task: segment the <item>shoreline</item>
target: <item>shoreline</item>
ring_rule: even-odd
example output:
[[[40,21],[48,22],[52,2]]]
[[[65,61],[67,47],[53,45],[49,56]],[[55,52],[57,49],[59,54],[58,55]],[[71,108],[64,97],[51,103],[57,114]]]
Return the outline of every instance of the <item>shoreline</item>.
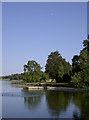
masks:
[[[52,90],[65,91],[76,91],[85,92],[89,92],[89,89],[84,88],[80,88],[66,87],[54,87],[46,86],[48,87],[44,89],[44,87],[40,86],[32,86],[22,85],[16,84],[12,84],[12,86],[23,88],[27,89],[28,90]]]
[[[14,83],[10,85],[14,87],[24,88],[29,90],[59,90],[59,91],[80,91],[80,92],[83,91],[83,92],[89,92],[89,89],[88,88],[75,88],[75,87],[66,87],[66,86],[64,87],[59,86],[59,87],[51,87],[51,86],[48,86],[44,88],[43,86],[34,86],[36,83],[22,83],[22,84],[21,83]],[[17,80],[5,80],[5,79],[0,81],[12,81],[13,82],[14,81],[14,82],[18,82]],[[45,84],[45,83],[41,83],[41,84]],[[22,80],[21,80],[22,81]],[[20,81],[19,81],[20,82]]]
[[[27,88],[26,86],[26,89],[31,90],[53,90],[66,91],[80,91],[89,92],[89,89],[79,88],[74,88],[62,87],[47,87],[47,89],[45,89],[42,87],[29,87]]]

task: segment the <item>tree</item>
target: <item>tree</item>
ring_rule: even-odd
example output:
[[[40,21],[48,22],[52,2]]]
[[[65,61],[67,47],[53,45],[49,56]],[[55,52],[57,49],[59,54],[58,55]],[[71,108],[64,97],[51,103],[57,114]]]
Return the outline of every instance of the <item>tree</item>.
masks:
[[[28,61],[26,66],[26,64],[25,63],[24,68],[23,80],[27,82],[35,82],[39,81],[39,83],[41,78],[40,73],[42,68],[36,61],[32,60],[33,61]]]
[[[56,82],[63,81],[63,76],[68,73],[69,73],[70,69],[71,69],[71,67],[69,63],[65,61],[65,58],[64,60],[58,51],[54,51],[56,52],[52,52],[50,53],[52,54],[48,55],[48,59],[45,67],[46,71],[44,72],[48,73],[49,77],[53,79],[56,79]]]
[[[61,62],[61,58],[62,58],[58,51],[54,51],[56,52],[51,52],[51,53],[48,57],[47,63],[45,67],[46,69],[46,71],[44,72],[48,73],[50,78],[57,79],[58,75],[59,63],[60,60]]]
[[[25,63],[24,68],[23,80],[27,82],[41,82],[41,80],[44,80],[49,79],[49,76],[47,75],[48,74],[41,71],[42,67],[35,61],[31,60],[33,61],[28,61],[26,66],[26,64]]]
[[[72,64],[73,70],[72,68],[73,73],[78,72],[80,69],[80,63],[79,56],[77,55],[75,55],[72,60]]]
[[[6,76],[1,77],[4,79],[17,80],[22,80],[22,72],[21,74],[15,73],[17,74],[13,74]]]
[[[80,87],[87,87],[89,84],[89,34],[88,36],[88,40],[84,40],[83,42],[83,46],[84,46],[83,50],[80,51],[80,55],[75,55],[72,60],[72,68],[73,76],[71,76],[71,81],[75,83],[75,86]]]
[[[38,72],[43,68],[35,61],[33,59],[32,61],[28,61],[27,65],[24,65],[24,72],[27,72],[25,71],[29,72],[33,71]]]

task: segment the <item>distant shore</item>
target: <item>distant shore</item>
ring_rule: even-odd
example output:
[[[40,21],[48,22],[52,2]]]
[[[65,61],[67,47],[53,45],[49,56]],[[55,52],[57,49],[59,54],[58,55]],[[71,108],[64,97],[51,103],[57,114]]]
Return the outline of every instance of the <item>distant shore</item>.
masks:
[[[18,81],[16,82],[20,81],[24,81],[22,80],[16,80],[4,79],[1,78],[0,81]]]

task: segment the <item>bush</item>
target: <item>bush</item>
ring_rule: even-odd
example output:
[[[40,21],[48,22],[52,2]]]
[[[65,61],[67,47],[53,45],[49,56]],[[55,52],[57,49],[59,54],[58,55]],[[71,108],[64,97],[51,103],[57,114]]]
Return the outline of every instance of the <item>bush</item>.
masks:
[[[84,70],[74,74],[71,78],[71,82],[73,82],[75,87],[84,88],[88,87],[89,85],[89,69],[84,69]]]

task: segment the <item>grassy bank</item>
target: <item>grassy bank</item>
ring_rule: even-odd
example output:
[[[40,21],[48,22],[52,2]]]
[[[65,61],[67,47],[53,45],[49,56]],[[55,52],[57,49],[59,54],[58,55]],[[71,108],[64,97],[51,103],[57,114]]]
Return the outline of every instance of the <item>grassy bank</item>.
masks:
[[[35,86],[33,87],[38,86],[43,86],[46,85],[44,86],[55,87],[74,87],[73,83],[58,83],[50,82],[52,83],[48,82],[50,83],[46,82],[48,83],[44,82],[46,83],[37,82],[33,83],[22,83],[16,84],[12,84],[12,86],[25,87]]]
[[[12,84],[12,86],[21,87],[21,88],[24,87],[22,88],[33,86],[33,87],[38,86],[43,86],[45,84],[45,86],[52,87],[58,87],[71,88],[78,88],[80,87],[75,87],[74,83],[73,82],[63,83],[49,82],[43,82],[45,83],[40,82],[35,82],[27,83],[22,80],[14,80],[6,79],[2,79],[2,81],[13,81]],[[86,87],[86,89],[89,89],[89,87]],[[82,86],[81,88],[83,88]]]
[[[44,86],[43,88],[40,88],[44,85],[48,86],[47,87],[46,91],[47,90],[57,90],[70,91],[78,91],[89,92],[89,88],[82,88],[74,87],[73,83],[21,83],[19,84],[12,84],[12,86],[23,88],[25,88],[31,90],[44,90]],[[30,87],[30,88],[29,89],[29,87]]]
[[[52,83],[46,83],[47,86],[54,87],[74,87],[74,84],[72,83],[54,83],[50,82]]]

